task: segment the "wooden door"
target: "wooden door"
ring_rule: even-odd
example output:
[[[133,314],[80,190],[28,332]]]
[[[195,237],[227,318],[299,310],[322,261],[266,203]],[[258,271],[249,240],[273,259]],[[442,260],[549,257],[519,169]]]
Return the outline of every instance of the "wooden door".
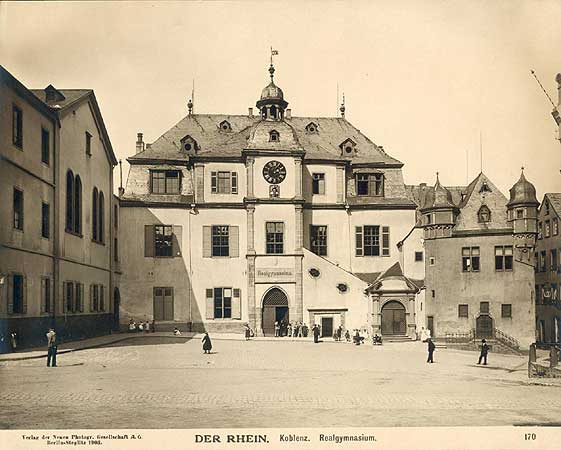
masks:
[[[428,316],[427,319],[427,329],[430,330],[431,336],[432,337],[436,336],[435,335],[434,330],[434,317],[432,316]]]
[[[265,306],[263,309],[262,325],[264,336],[274,336],[275,330],[276,308],[273,306]]]
[[[168,321],[174,321],[174,305],[173,292],[173,288],[164,288],[163,310],[164,318],[163,320]]]
[[[331,317],[322,317],[321,320],[321,337],[332,337],[333,335],[333,318]]]
[[[396,335],[405,334],[406,330],[406,317],[404,305],[396,301],[387,302],[382,309],[382,334],[389,335]]]
[[[156,321],[160,321],[164,320],[164,303],[163,299],[164,295],[164,288],[154,288],[153,314],[154,320]]]
[[[493,320],[489,315],[483,314],[476,319],[476,338],[482,339],[483,338],[493,338]]]

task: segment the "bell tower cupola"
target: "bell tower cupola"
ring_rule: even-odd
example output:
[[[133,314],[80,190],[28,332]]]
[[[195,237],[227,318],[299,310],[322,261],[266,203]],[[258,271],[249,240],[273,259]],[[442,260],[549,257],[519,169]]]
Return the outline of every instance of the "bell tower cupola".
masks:
[[[268,70],[270,75],[271,81],[262,91],[260,99],[255,103],[260,112],[261,118],[265,120],[283,120],[285,116],[285,111],[288,105],[288,102],[284,100],[284,96],[283,92],[274,82],[274,76],[275,70],[271,56],[271,62]]]

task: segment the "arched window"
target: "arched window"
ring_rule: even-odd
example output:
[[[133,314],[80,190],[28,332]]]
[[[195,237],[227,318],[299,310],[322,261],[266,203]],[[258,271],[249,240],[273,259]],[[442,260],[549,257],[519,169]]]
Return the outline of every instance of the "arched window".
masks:
[[[270,134],[270,141],[273,142],[278,142],[280,139],[279,131],[278,133],[276,130],[271,130],[269,134]]]
[[[99,240],[98,239],[98,191],[96,187],[94,187],[92,195],[92,239],[95,241]]]
[[[74,176],[71,170],[68,170],[66,177],[66,231],[73,231],[73,219],[74,215],[73,211],[74,193]]]
[[[485,205],[482,205],[479,210],[478,213],[478,222],[481,223],[486,223],[491,221],[491,212],[489,208]]]
[[[82,186],[80,178],[78,174],[75,178],[74,187],[74,226],[73,231],[78,234],[81,234],[81,217],[82,207],[81,209],[82,203]]]
[[[99,226],[98,230],[99,234],[99,242],[104,243],[104,195],[102,191],[100,191],[99,196]]]
[[[270,107],[270,114],[271,118],[277,118],[277,109],[274,105]]]

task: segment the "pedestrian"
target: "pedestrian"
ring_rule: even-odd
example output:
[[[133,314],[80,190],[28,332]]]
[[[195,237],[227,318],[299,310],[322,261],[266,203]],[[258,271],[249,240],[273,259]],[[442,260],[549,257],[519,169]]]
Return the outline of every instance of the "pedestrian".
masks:
[[[297,337],[303,337],[303,329],[304,325],[300,322],[298,324],[298,330]]]
[[[487,357],[489,349],[489,347],[487,344],[485,339],[482,339],[481,344],[481,350],[478,362],[478,364],[481,364],[482,359],[483,361],[483,365],[487,365]]]
[[[57,353],[57,349],[56,334],[53,328],[49,328],[47,335],[46,333],[48,350],[47,359],[47,367],[57,367],[56,360]]]
[[[287,334],[286,332],[287,337],[291,337],[292,335],[292,323],[288,323],[287,328]]]
[[[293,331],[293,337],[298,337],[299,332],[300,328],[299,322],[296,322]]]
[[[307,325],[305,322],[302,327],[302,334],[305,339],[308,335],[309,330]]]
[[[148,321],[146,320],[144,324],[144,329],[145,333],[149,333],[150,329],[150,325]]]
[[[144,325],[142,321],[138,324],[138,328],[137,330],[138,332],[142,332],[144,328]]]
[[[427,338],[427,332],[424,327],[422,327],[420,333],[420,339],[422,342],[426,342]]]
[[[435,350],[435,345],[430,337],[427,338],[428,348],[428,356],[427,363],[433,363],[433,354]]]
[[[176,327],[174,327],[174,331],[173,332],[174,336],[180,336],[181,334],[180,330]]]
[[[275,327],[274,325],[275,333],[275,337],[279,337],[280,335],[280,326],[278,321],[275,321]]]
[[[11,334],[10,332],[10,344],[12,352],[16,352],[17,346],[17,334],[16,332],[12,332]]]
[[[252,332],[251,333],[251,329],[249,325],[250,324],[245,324],[245,337],[246,341],[250,340]]]
[[[151,323],[151,332],[154,333],[155,333],[155,320],[153,319]]]
[[[205,335],[202,340],[203,346],[203,350],[205,354],[210,354],[212,347],[211,339],[210,338],[207,331],[206,333],[205,331]]]
[[[347,342],[350,342],[350,331],[347,329],[345,333],[345,338]]]
[[[129,332],[135,332],[136,330],[136,324],[133,318],[131,318],[129,322]]]
[[[342,333],[342,327],[340,324],[339,327],[338,327],[336,332],[337,336],[337,341],[341,341]]]
[[[314,324],[312,328],[312,331],[314,339],[314,343],[318,343],[319,341],[320,330],[318,325],[316,324]]]

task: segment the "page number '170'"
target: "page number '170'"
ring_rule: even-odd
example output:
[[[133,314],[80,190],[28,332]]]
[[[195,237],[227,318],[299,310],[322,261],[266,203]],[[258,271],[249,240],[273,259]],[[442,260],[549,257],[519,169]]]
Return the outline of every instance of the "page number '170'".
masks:
[[[536,440],[536,434],[534,433],[525,433],[524,436],[525,440],[528,441],[532,440]]]

